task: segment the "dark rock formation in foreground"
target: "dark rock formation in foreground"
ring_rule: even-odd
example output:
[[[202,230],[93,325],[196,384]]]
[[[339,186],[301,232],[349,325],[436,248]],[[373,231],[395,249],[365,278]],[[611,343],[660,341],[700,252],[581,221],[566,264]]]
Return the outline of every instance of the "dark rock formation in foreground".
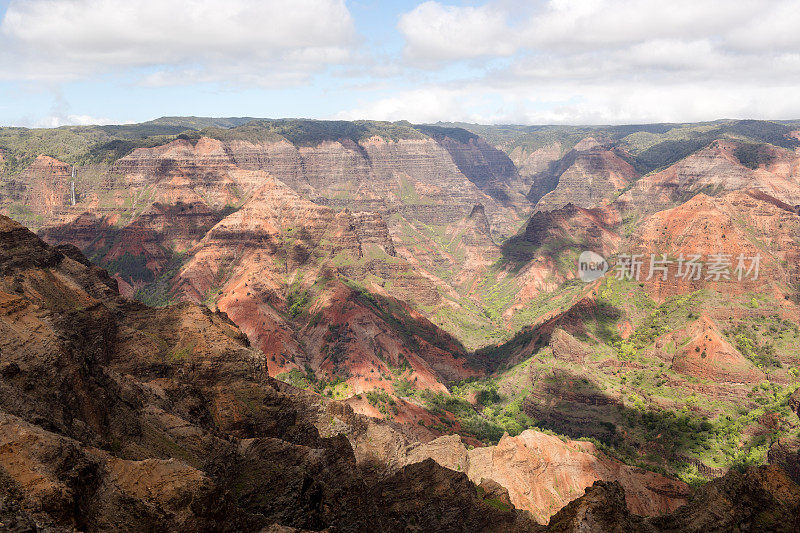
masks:
[[[619,483],[598,481],[586,491],[585,495],[569,504],[551,519],[548,530],[554,532],[693,532],[800,532],[800,487],[789,479],[784,471],[776,466],[750,468],[745,474],[734,471],[703,486],[689,503],[670,514],[657,517],[644,518],[633,515],[626,509],[624,491]]]

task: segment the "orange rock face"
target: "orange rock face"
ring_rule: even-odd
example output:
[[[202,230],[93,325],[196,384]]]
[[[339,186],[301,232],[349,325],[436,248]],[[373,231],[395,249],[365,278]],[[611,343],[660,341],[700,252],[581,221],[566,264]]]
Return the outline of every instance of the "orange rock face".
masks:
[[[680,294],[708,286],[737,293],[756,290],[775,290],[777,285],[796,278],[799,247],[794,235],[800,225],[800,221],[793,209],[779,201],[758,191],[734,191],[720,198],[712,198],[701,193],[680,206],[656,213],[645,220],[631,239],[633,253],[642,253],[645,261],[642,280],[657,300],[673,294]],[[683,275],[679,275],[677,259],[682,256],[686,259],[700,254],[704,269],[697,280],[684,269]],[[650,254],[668,254],[668,271],[666,281],[659,270],[649,279]],[[707,268],[715,254],[725,254],[726,277],[709,276]],[[759,256],[757,279],[755,270],[748,273],[754,256]],[[741,255],[744,261],[741,279],[736,270]]]
[[[386,227],[379,217],[341,212],[309,202],[276,180],[265,178],[265,182],[241,208],[215,225],[192,250],[192,257],[174,279],[175,289],[189,299],[198,301],[214,297],[217,307],[227,313],[268,357],[272,375],[308,365],[322,376],[346,376],[353,393],[383,387],[392,392],[389,377],[398,368],[409,368],[406,378],[423,388],[444,390],[442,382],[476,375],[479,371],[466,367],[464,350],[448,336],[405,306],[387,296],[384,303],[373,304],[337,280],[338,274],[331,262],[363,258],[372,255],[391,259],[396,252]],[[285,291],[287,280],[296,280],[297,290],[312,291],[315,302],[308,301],[304,308],[292,308]],[[404,334],[391,325],[406,321],[420,334]],[[426,290],[426,281],[412,283],[417,294]],[[399,261],[392,264],[392,268],[405,269],[413,282],[413,273]],[[384,309],[383,305],[392,305],[396,310]]]
[[[658,515],[673,511],[685,502],[689,495],[688,485],[660,475],[632,468],[601,453],[590,442],[568,441],[534,430],[526,430],[516,437],[504,436],[497,445],[467,450],[457,437],[442,437],[414,449],[410,455],[411,461],[427,455],[446,467],[465,472],[472,481],[479,485],[484,480],[493,480],[508,490],[511,502],[515,507],[529,511],[539,523],[547,523],[550,517],[572,500],[582,495],[585,489],[598,480],[617,480],[625,488],[627,505],[632,513],[640,515]]]
[[[507,195],[518,178],[513,165],[507,157],[488,146],[457,147],[442,139],[452,153],[465,154],[491,167],[490,172],[479,173],[471,179],[462,173],[448,150],[433,139],[407,139],[391,142],[376,137],[357,143],[344,139],[336,142],[326,141],[314,146],[296,146],[284,140],[258,143],[239,140],[224,143],[215,139],[201,138],[196,143],[180,140],[155,148],[139,149],[115,163],[114,170],[126,175],[128,181],[140,187],[157,180],[162,186],[161,200],[195,202],[198,196],[208,198],[216,205],[223,205],[240,196],[236,188],[245,193],[254,188],[265,171],[298,193],[322,203],[356,211],[386,212],[390,207],[404,205],[404,215],[430,223],[434,220],[453,222],[468,214],[472,206],[478,203],[485,204],[494,228],[508,233],[524,212],[524,199],[520,196],[513,205],[521,209],[520,213],[504,209],[500,202],[483,190],[493,193],[492,183]],[[413,190],[417,200],[408,202],[402,189]],[[429,205],[436,205],[441,208],[433,212]],[[485,161],[490,151],[494,156]]]
[[[31,223],[35,222],[36,217],[40,217],[39,226],[42,219],[49,221],[59,221],[64,214],[70,210],[70,183],[71,169],[70,165],[45,155],[39,155],[29,167],[22,172],[21,179],[15,182],[10,188],[8,201],[12,201],[24,206],[28,212],[26,216]],[[2,213],[9,214],[7,208]]]
[[[596,482],[611,495],[624,496],[624,513],[651,515],[673,511],[689,494],[685,484],[614,461],[592,445],[528,430],[486,448],[475,437],[534,423],[574,436],[594,436],[632,457],[679,473],[685,462],[703,475],[721,475],[723,459],[700,449],[741,409],[768,408],[743,427],[738,449],[749,454],[750,436],[766,437],[796,425],[758,385],[767,379],[776,390],[792,385],[800,359],[791,344],[800,310],[799,154],[769,145],[721,139],[658,172],[639,178],[640,163],[613,133],[520,145],[510,159],[477,136],[460,129],[421,125],[413,136],[310,135],[305,141],[254,125],[242,135],[218,130],[135,151],[111,164],[97,163],[82,169],[78,206],[68,206],[69,165],[41,155],[28,169],[4,181],[0,205],[13,207],[52,244],[72,243],[115,272],[102,279],[72,247],[41,253],[22,275],[15,270],[16,236],[9,241],[0,311],[7,336],[0,336],[0,364],[1,401],[33,390],[22,375],[72,410],[53,409],[38,391],[13,406],[22,421],[0,414],[0,464],[23,488],[29,502],[55,501],[53,511],[70,519],[80,493],[43,459],[60,449],[101,470],[106,494],[143,501],[186,530],[202,523],[175,502],[208,496],[217,480],[200,466],[214,449],[239,458],[218,466],[227,488],[257,515],[279,506],[282,522],[315,530],[346,523],[324,514],[352,488],[342,481],[363,465],[391,481],[381,489],[405,512],[427,490],[446,500],[456,493],[484,515],[490,505],[528,509],[541,524]],[[760,256],[759,280],[677,279],[653,278],[612,287],[603,280],[585,285],[576,279],[575,260],[583,249],[609,256],[619,253],[707,255]],[[504,345],[473,354],[430,320],[460,328],[466,343],[521,334]],[[430,393],[449,395],[446,385],[489,373],[492,379],[451,388],[462,411],[424,408]],[[251,467],[303,504],[325,502],[310,511],[266,489],[249,475]],[[103,294],[116,286],[123,295],[178,305],[153,310]],[[62,350],[62,319],[85,328],[68,335],[81,350]],[[84,355],[61,381],[54,381],[65,354]],[[85,373],[111,360],[114,368],[105,382]],[[496,386],[497,402],[483,406],[478,386]],[[301,393],[268,377],[277,376],[320,393]],[[335,473],[307,489],[308,472],[330,472]],[[167,462],[178,446],[187,465]],[[45,320],[34,302],[44,302],[53,315]],[[118,401],[109,431],[108,399]],[[82,445],[51,435],[53,426]],[[470,432],[470,437],[438,436],[445,431]],[[737,336],[753,334],[752,351]],[[699,431],[695,443],[686,440],[686,429]],[[290,472],[274,468],[275,463],[298,466]],[[410,386],[424,392],[396,397]],[[326,402],[319,397],[347,398],[346,403]],[[106,437],[120,433],[127,437],[118,444]],[[433,529],[435,510],[422,521]],[[491,431],[473,429],[486,421]]]
[[[765,378],[765,374],[749,361],[725,339],[710,316],[704,314],[699,319],[684,329],[674,331],[665,338],[657,341],[656,345],[663,348],[663,356],[669,359],[673,369],[686,375],[709,379],[716,383],[759,383]]]
[[[620,222],[619,215],[612,207],[587,209],[571,204],[549,211],[538,211],[532,215],[523,232],[502,244],[505,257],[513,261],[512,266],[520,269],[513,274],[520,286],[512,312],[519,309],[541,292],[551,292],[561,283],[577,276],[577,263],[580,252],[590,250],[608,257],[618,249],[622,240],[615,227]],[[564,270],[563,264],[569,265],[568,270]]]
[[[773,147],[769,148],[771,164],[753,169],[744,166],[736,155],[736,150],[740,145],[733,141],[720,140],[681,160],[664,170],[641,179],[630,190],[620,196],[619,203],[627,208],[647,212],[653,212],[685,201],[697,193],[717,194],[721,192],[754,188],[792,205],[800,204],[800,185],[795,170],[800,162],[793,152]]]
[[[557,186],[537,202],[536,211],[549,211],[563,207],[570,203],[583,208],[591,208],[608,203],[612,198],[635,180],[639,175],[630,163],[624,160],[615,150],[604,147],[592,139],[585,139],[560,161],[560,167],[555,172],[557,179]]]
[[[302,191],[310,183],[319,190],[313,195],[331,194],[366,177],[380,181],[382,187],[395,186],[400,162],[409,173],[407,179],[428,180],[424,170],[441,163],[454,190],[484,201],[488,198],[451,163],[443,163],[436,158],[445,157],[435,143],[388,144],[374,139],[364,145],[375,161],[364,160],[356,146],[327,142],[316,149],[296,148],[286,142],[261,145],[235,142],[231,145],[203,137],[195,143],[181,139],[155,148],[139,149],[116,162],[112,171],[121,173],[129,188],[153,202],[127,224],[87,213],[69,224],[42,231],[49,242],[69,242],[123,271],[116,274],[125,293],[130,295],[164,274],[167,292],[177,298],[211,302],[227,313],[268,357],[268,368],[273,375],[308,365],[322,376],[346,371],[354,391],[376,388],[392,389],[387,378],[393,369],[409,365],[412,370],[406,377],[422,387],[443,390],[442,381],[475,375],[477,371],[464,366],[464,350],[450,339],[440,346],[437,337],[446,338],[435,327],[396,302],[403,318],[382,315],[361,305],[356,313],[346,307],[357,300],[335,280],[341,274],[360,279],[373,273],[395,281],[391,296],[433,304],[440,298],[433,282],[399,257],[385,220],[379,213],[340,210],[309,201],[293,189],[260,169],[268,168]],[[471,206],[472,211],[455,230],[454,238],[464,243],[464,252],[494,246],[485,210]],[[308,302],[300,316],[288,316],[290,284],[299,292],[311,290],[318,303]],[[415,328],[433,335],[425,338],[400,333],[384,322],[388,319],[415,322]],[[356,336],[343,344],[326,340],[330,318]],[[486,269],[489,259],[478,253],[467,257],[475,277]],[[340,168],[340,179],[324,179],[317,174]],[[323,313],[326,318],[303,330],[303,323]],[[331,346],[343,351],[332,357],[317,351]],[[389,298],[383,287],[374,284],[370,289]],[[352,168],[336,158],[351,156]],[[362,187],[359,198],[369,198],[372,193]],[[442,187],[427,193],[442,196]],[[176,263],[177,254],[185,254],[186,259]],[[303,180],[295,172],[309,172]],[[403,155],[407,149],[416,157]]]

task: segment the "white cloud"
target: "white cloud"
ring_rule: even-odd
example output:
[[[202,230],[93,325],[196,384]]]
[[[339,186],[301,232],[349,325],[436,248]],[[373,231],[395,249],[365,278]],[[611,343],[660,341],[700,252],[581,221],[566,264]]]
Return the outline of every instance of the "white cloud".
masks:
[[[1,45],[16,65],[29,65],[22,77],[45,78],[70,77],[130,67],[165,67],[162,77],[189,69],[202,73],[203,78],[235,81],[237,76],[248,74],[269,80],[274,69],[280,76],[288,72],[305,74],[346,59],[355,38],[354,23],[343,0],[293,0],[290,6],[279,0],[192,0],[185,2],[152,0],[12,0],[0,27]]]
[[[466,7],[444,6],[437,2],[429,1],[418,6],[412,11],[401,16],[398,25],[406,40],[405,54],[411,59],[425,63],[434,63],[447,60],[508,55],[514,51],[515,47],[514,43],[503,37],[507,30],[508,18],[506,13],[488,6],[480,7]]]
[[[470,96],[469,91],[432,87],[406,91],[370,102],[350,111],[343,111],[334,115],[335,119],[344,120],[373,119],[394,121],[399,120],[408,120],[412,122],[424,122],[440,120],[455,120],[442,118],[447,116],[463,119],[468,116],[478,119],[478,115],[466,115],[465,110],[478,103],[475,98]]]
[[[800,117],[800,31],[800,0],[739,0],[723,3],[716,0],[491,0],[450,5],[444,1],[425,1],[387,22],[387,28],[356,28],[356,21],[374,25],[393,10],[372,6],[368,17],[356,1],[349,4],[360,16],[353,18],[344,0],[146,0],[11,0],[0,28],[0,80],[35,81],[56,89],[66,79],[92,80],[97,73],[112,73],[107,79],[125,83],[132,78],[158,94],[159,86],[219,83],[232,94],[244,87],[270,88],[270,108],[301,116],[306,107],[337,118],[364,118],[506,122],[604,123],[701,120],[722,117]],[[48,122],[75,123],[83,119],[67,112],[51,113]],[[323,82],[294,92],[319,72],[328,73]],[[352,109],[324,109],[327,101]],[[389,32],[395,29],[402,39],[399,43]],[[80,113],[100,114],[82,106]],[[259,102],[258,92],[251,93],[252,102]]]
[[[745,51],[768,52],[791,51],[797,52],[800,48],[800,33],[797,26],[800,22],[800,1],[790,0],[791,1],[769,2],[763,5],[759,13],[751,18],[747,23],[737,27],[728,33],[726,44],[729,48]]]
[[[661,87],[647,83],[614,83],[593,85],[575,84],[541,87],[534,91],[524,91],[518,87],[492,88],[476,84],[463,87],[426,87],[402,92],[364,104],[355,109],[337,114],[340,119],[371,118],[381,120],[395,120],[406,119],[415,122],[460,121],[483,123],[573,124],[628,124],[632,123],[702,121],[723,118],[741,118],[760,117],[770,119],[783,119],[797,115],[796,88],[784,86],[760,87],[743,83],[737,86],[717,85],[698,86],[692,83]]]
[[[591,51],[578,51],[568,54],[542,54],[516,58],[506,70],[493,73],[496,83],[507,81],[518,83],[523,80],[548,85],[580,80],[592,83],[625,79],[638,81],[649,80],[654,83],[669,84],[694,80],[700,83],[725,76],[734,77],[744,71],[753,71],[753,64],[736,71],[736,67],[752,62],[752,58],[731,56],[721,52],[706,40],[695,41],[653,40],[624,47]],[[760,70],[766,70],[767,64],[762,61],[754,67]]]
[[[700,70],[723,69],[731,66],[730,58],[720,54],[708,40],[684,41],[673,39],[666,39],[662,40],[652,40],[636,44],[621,53],[617,54],[621,61],[630,65],[634,68],[646,68],[670,70]]]
[[[705,46],[707,52],[734,54],[744,51],[800,52],[800,32],[795,31],[800,19],[800,0],[739,0],[722,4],[715,0],[551,0],[545,3],[491,2],[478,7],[461,7],[444,5],[435,1],[426,2],[400,17],[398,28],[405,38],[406,52],[410,58],[421,61],[453,61],[484,57],[503,57],[518,53],[570,56],[574,54],[593,52],[607,52],[633,47],[670,44],[676,49],[682,45]]]
[[[555,51],[595,50],[653,41],[687,40],[696,41],[712,37],[723,42],[730,37],[738,41],[781,40],[795,44],[800,40],[791,28],[796,25],[800,3],[796,0],[739,0],[722,4],[715,0],[551,0],[545,3],[491,2],[479,7],[448,6],[435,1],[428,1],[401,16],[398,26],[406,41],[406,52],[414,59],[435,61],[465,59],[489,56],[506,56],[520,50]],[[769,28],[786,30],[780,36],[770,32]]]
[[[761,14],[765,4],[777,2],[773,0],[739,0],[722,3],[716,0],[673,0],[666,2],[659,0],[552,0],[539,12],[533,13],[530,19],[522,26],[526,37],[521,41],[527,44],[551,47],[599,47],[631,44],[650,40],[673,39],[695,40],[722,33],[746,23]]]
[[[102,125],[116,123],[108,118],[102,118],[85,115],[77,115],[71,114],[67,115],[55,114],[30,122],[29,126],[39,128],[51,128],[70,125],[71,126],[77,125],[81,126],[88,125]]]
[[[800,87],[800,0],[741,0],[723,3],[713,0],[556,0],[544,2],[518,2],[510,0],[493,0],[476,7],[449,6],[439,2],[427,2],[401,16],[398,28],[405,38],[406,57],[422,68],[455,66],[465,61],[474,68],[476,57],[485,60],[483,74],[448,81],[390,95],[362,105],[349,115],[401,118],[404,112],[426,121],[475,119],[490,122],[616,123],[631,122],[703,120],[725,117],[787,118],[800,115],[800,102],[793,96]]]

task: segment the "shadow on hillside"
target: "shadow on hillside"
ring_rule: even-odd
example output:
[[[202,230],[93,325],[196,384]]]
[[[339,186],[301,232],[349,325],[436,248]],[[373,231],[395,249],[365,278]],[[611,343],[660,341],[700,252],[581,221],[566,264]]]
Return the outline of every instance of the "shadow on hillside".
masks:
[[[628,463],[643,460],[649,464],[660,464],[663,460],[695,464],[700,473],[708,477],[721,476],[722,470],[707,467],[695,459],[690,458],[692,451],[710,450],[718,446],[713,425],[697,414],[649,408],[646,388],[634,387],[645,402],[610,392],[610,385],[602,382],[602,373],[596,374],[589,369],[571,371],[532,363],[525,368],[521,385],[529,389],[521,408],[538,426],[572,438],[594,438],[609,452]],[[555,340],[554,333],[559,329],[591,346],[598,341],[610,345],[620,337],[616,325],[623,314],[620,309],[607,303],[584,299],[550,320],[521,332],[504,344],[484,349],[475,354],[490,372],[509,368],[536,355]],[[581,358],[586,344],[574,355]],[[724,452],[732,455],[736,451],[732,449]]]
[[[526,232],[526,228],[522,228],[521,232],[505,240],[500,246],[502,261],[511,265],[512,269],[516,271],[534,258],[539,247],[527,239]]]
[[[545,234],[547,230],[546,226],[548,222],[541,219],[550,215],[538,211],[532,217],[526,226],[517,234],[509,238],[500,245],[501,257],[501,263],[509,267],[512,272],[517,273],[532,261],[542,258],[549,261],[558,273],[565,276],[570,272],[577,273],[577,260],[582,251],[595,248],[592,244],[577,242],[571,238],[549,235]]]
[[[501,244],[501,261],[511,266],[512,270],[517,271],[531,261],[541,258],[547,259],[558,273],[566,275],[570,272],[577,273],[577,260],[583,250],[599,250],[603,247],[602,238],[602,227],[588,229],[580,227],[585,221],[581,211],[571,203],[560,208],[550,211],[535,211],[521,230]]]
[[[651,464],[659,464],[662,460],[691,463],[697,467],[700,473],[708,477],[722,475],[722,470],[706,466],[689,455],[692,450],[709,449],[715,446],[713,425],[699,416],[691,413],[686,414],[629,405],[629,400],[610,394],[588,374],[573,373],[562,369],[543,369],[536,375],[532,376],[533,383],[531,393],[523,400],[523,409],[526,414],[537,421],[537,427],[551,430],[574,439],[581,438],[593,438],[600,442],[610,453],[627,462],[637,461],[642,459]]]
[[[561,175],[571,166],[576,162],[578,152],[571,150],[561,158],[548,163],[546,169],[539,172],[532,177],[532,185],[526,197],[534,206],[546,195],[557,188]]]
[[[448,152],[461,173],[485,193],[504,205],[511,205],[511,199],[502,187],[502,182],[512,178],[517,172],[516,167],[507,154],[486,143],[477,135],[462,128],[424,125],[415,125],[416,129],[430,136],[443,148]],[[475,152],[481,154],[482,158],[477,158]],[[471,146],[472,150],[464,149]]]
[[[608,343],[619,337],[615,326],[623,315],[622,310],[606,302],[585,298],[552,318],[534,327],[529,327],[520,331],[510,340],[501,344],[480,349],[473,354],[474,359],[484,368],[491,372],[512,366],[532,356],[550,343],[553,333],[558,329],[562,329],[580,340],[592,342],[596,339]]]
[[[412,316],[410,307],[400,300],[374,293],[355,282],[347,280],[345,284],[353,291],[355,300],[361,304],[369,308],[397,333],[411,352],[420,352],[420,340],[456,358],[463,357],[470,361],[467,355],[467,350],[460,341],[422,316]]]

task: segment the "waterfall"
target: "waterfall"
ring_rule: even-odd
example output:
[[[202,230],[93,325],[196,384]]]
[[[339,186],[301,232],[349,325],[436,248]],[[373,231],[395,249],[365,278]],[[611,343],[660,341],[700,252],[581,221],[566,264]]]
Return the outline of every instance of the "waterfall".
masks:
[[[72,168],[71,195],[71,205],[74,206],[76,205],[75,190],[75,186],[76,170],[74,166]]]

